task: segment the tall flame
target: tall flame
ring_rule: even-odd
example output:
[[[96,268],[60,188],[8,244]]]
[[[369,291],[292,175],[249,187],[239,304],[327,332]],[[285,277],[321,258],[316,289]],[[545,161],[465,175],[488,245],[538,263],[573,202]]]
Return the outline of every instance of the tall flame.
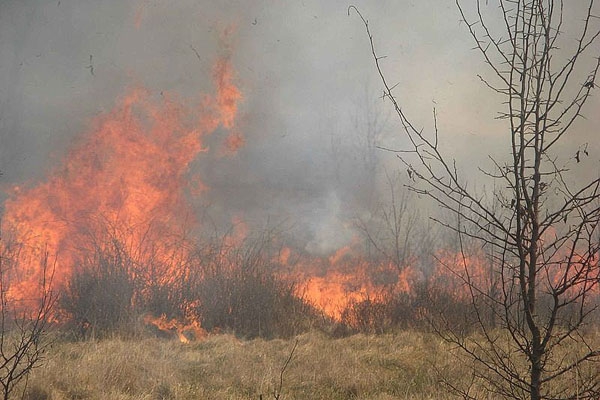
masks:
[[[127,247],[132,250],[140,248],[150,235],[157,235],[155,242],[165,244],[182,237],[186,229],[195,222],[186,198],[189,194],[188,170],[191,162],[203,152],[209,151],[203,144],[204,138],[220,126],[233,130],[242,93],[234,83],[234,73],[228,56],[222,56],[215,64],[212,75],[216,90],[213,96],[204,96],[198,107],[190,109],[165,95],[160,102],[153,101],[149,92],[143,88],[131,89],[109,113],[96,119],[91,128],[70,150],[62,165],[51,173],[47,180],[32,187],[14,187],[6,202],[3,223],[16,243],[26,243],[18,267],[12,279],[9,295],[22,298],[35,297],[35,290],[43,272],[35,260],[44,251],[57,256],[55,284],[62,286],[70,275],[77,261],[77,250],[91,240],[98,240],[105,230],[127,232]],[[205,188],[203,182],[195,182],[190,186]],[[158,256],[167,257],[165,250],[157,249]]]

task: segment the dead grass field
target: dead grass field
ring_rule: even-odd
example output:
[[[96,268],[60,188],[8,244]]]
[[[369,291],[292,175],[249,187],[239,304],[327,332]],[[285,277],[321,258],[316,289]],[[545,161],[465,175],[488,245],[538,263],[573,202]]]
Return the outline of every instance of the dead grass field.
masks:
[[[278,389],[281,370],[296,341],[298,345],[284,375],[280,399],[440,399],[449,398],[438,381],[438,370],[461,376],[460,367],[450,355],[446,344],[434,335],[414,332],[402,332],[392,335],[371,336],[359,335],[334,340],[316,331],[287,340],[263,340],[241,341],[230,335],[215,335],[194,343],[184,344],[172,340],[156,339],[128,340],[117,339],[80,342],[55,342],[47,356],[47,362],[31,374],[25,398],[30,400],[53,399],[258,399],[274,399],[274,391]]]
[[[204,340],[185,344],[173,339],[146,338],[138,340],[110,339],[95,341],[71,342],[56,340],[46,356],[46,362],[31,374],[24,400],[142,399],[154,400],[167,399],[274,399],[279,387],[280,373],[296,341],[298,345],[285,371],[279,400],[302,399],[453,399],[441,382],[441,377],[455,384],[468,383],[470,376],[469,360],[456,358],[449,344],[430,333],[403,331],[395,334],[371,336],[362,334],[336,339],[319,332],[312,332],[290,339],[241,341],[231,334],[211,335]],[[568,376],[556,383],[560,385],[574,385],[578,376]],[[589,332],[590,337],[599,337],[599,332]],[[570,354],[573,349],[565,349],[563,356]],[[479,394],[485,393],[484,388],[479,387]]]

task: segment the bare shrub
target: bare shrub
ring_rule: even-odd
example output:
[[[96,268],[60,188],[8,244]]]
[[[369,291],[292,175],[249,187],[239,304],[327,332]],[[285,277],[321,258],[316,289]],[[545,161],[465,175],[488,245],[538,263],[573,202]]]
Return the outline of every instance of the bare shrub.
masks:
[[[306,322],[309,318],[310,308],[300,299],[295,296],[294,285],[276,278],[275,264],[270,261],[268,254],[269,237],[261,237],[257,239],[248,240],[242,245],[230,247],[223,244],[212,251],[210,256],[201,260],[202,277],[197,284],[195,295],[198,305],[196,312],[206,330],[231,331],[240,336],[249,338],[258,337],[290,336],[306,329]]]
[[[296,296],[293,283],[282,281],[276,277],[276,266],[270,254],[271,235],[236,242],[230,233],[215,236],[192,246],[191,241],[182,239],[158,244],[151,241],[137,243],[133,251],[127,237],[114,230],[107,230],[105,235],[90,237],[87,245],[80,250],[80,262],[67,283],[60,301],[61,308],[71,319],[76,336],[83,338],[92,335],[99,337],[116,334],[127,335],[138,333],[138,321],[149,317],[178,322],[183,325],[200,323],[203,329],[211,331],[231,331],[242,337],[268,337],[293,335],[310,327],[311,308]],[[151,238],[159,235],[147,235]]]
[[[115,241],[95,248],[91,254],[85,254],[77,268],[73,272],[60,298],[60,306],[70,317],[77,330],[78,335],[83,338],[90,335],[101,337],[110,333],[120,332],[124,333],[129,331],[133,328],[136,315],[134,302],[135,288],[132,271],[132,262],[119,242]]]

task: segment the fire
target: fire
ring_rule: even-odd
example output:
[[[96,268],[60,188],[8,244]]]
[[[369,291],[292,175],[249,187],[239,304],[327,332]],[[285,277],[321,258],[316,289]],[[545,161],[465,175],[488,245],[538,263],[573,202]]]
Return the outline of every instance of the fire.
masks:
[[[360,247],[355,240],[354,244],[342,247],[327,257],[314,257],[294,255],[293,250],[287,247],[283,248],[279,255],[279,261],[283,266],[284,275],[289,279],[299,282],[297,287],[296,294],[334,320],[340,321],[343,312],[351,305],[367,300],[377,302],[385,301],[383,297],[391,292],[398,293],[405,293],[411,295],[417,283],[424,278],[415,267],[407,266],[400,269],[388,262],[368,260],[363,257]]]
[[[187,197],[200,196],[211,189],[200,179],[190,180],[190,163],[211,150],[220,156],[230,155],[242,148],[246,140],[235,124],[243,95],[236,85],[227,43],[230,31],[222,36],[226,53],[216,61],[212,71],[215,94],[202,96],[196,107],[185,106],[172,94],[165,92],[157,102],[150,91],[140,87],[129,90],[108,113],[97,118],[69,151],[63,163],[51,173],[45,181],[33,186],[15,186],[9,194],[2,220],[6,232],[1,243],[3,268],[10,264],[7,298],[21,300],[35,299],[45,272],[42,260],[47,252],[57,260],[53,283],[59,288],[66,285],[76,268],[93,264],[96,257],[115,249],[135,267],[129,272],[139,278],[164,284],[187,279],[183,269],[189,254],[188,232],[198,225]],[[280,267],[279,277],[297,283],[295,294],[334,320],[340,321],[346,308],[363,301],[384,302],[390,293],[417,296],[417,287],[427,280],[428,288],[447,294],[457,301],[468,301],[470,294],[466,282],[472,282],[481,290],[491,292],[498,279],[488,257],[480,252],[466,255],[448,251],[437,251],[435,265],[429,266],[427,278],[415,259],[399,267],[388,260],[366,258],[356,240],[329,255],[319,256],[309,255],[291,247],[284,247],[270,260]],[[235,271],[236,251],[249,235],[249,228],[240,214],[232,218],[233,228],[223,241],[213,262],[219,273]],[[163,331],[175,332],[182,342],[206,335],[198,320],[185,315],[183,321],[162,316],[147,315],[143,320]],[[549,273],[548,283],[556,285],[562,280],[584,281],[582,263],[575,262],[565,278],[560,272],[560,262],[554,275]],[[220,147],[212,150],[205,145],[205,138],[220,128],[228,131]],[[202,304],[183,304],[181,310],[199,310]],[[144,2],[136,13],[135,24],[141,24]]]
[[[431,286],[434,290],[448,294],[454,299],[461,301],[468,301],[471,295],[467,283],[469,282],[484,292],[489,293],[496,284],[497,277],[494,273],[496,265],[491,265],[484,253],[476,252],[472,254],[442,250],[437,252],[436,258],[437,262],[432,275],[430,278]]]
[[[203,339],[207,335],[206,331],[202,329],[198,321],[194,320],[186,324],[181,323],[175,319],[168,319],[164,314],[157,318],[147,314],[144,318],[144,323],[153,325],[162,332],[173,332],[177,335],[178,339],[181,343],[189,343],[190,339],[195,340]]]
[[[23,299],[35,297],[43,271],[37,261],[45,250],[57,259],[54,283],[59,288],[64,285],[81,259],[81,251],[97,246],[108,238],[118,238],[127,256],[138,261],[138,265],[155,264],[141,260],[146,253],[174,269],[185,255],[184,239],[188,230],[195,226],[194,215],[186,196],[209,189],[201,182],[189,182],[189,167],[191,162],[208,150],[203,139],[221,127],[233,131],[242,95],[235,83],[235,77],[228,52],[216,61],[212,74],[216,94],[203,96],[197,107],[188,107],[166,95],[157,103],[148,90],[137,88],[128,91],[111,111],[97,118],[89,129],[70,150],[63,163],[50,174],[46,181],[30,187],[14,187],[6,201],[3,224],[13,243],[25,244],[20,254],[8,294],[10,298]],[[242,145],[240,136],[236,143],[227,143],[233,152]],[[167,269],[161,272],[166,279],[177,274]],[[8,253],[7,240],[3,240],[3,252]]]
[[[338,321],[341,319],[341,314],[348,306],[354,302],[359,302],[368,298],[377,297],[377,292],[374,287],[368,284],[356,283],[361,282],[355,275],[349,274],[345,274],[335,271],[330,271],[325,276],[319,277],[320,276],[309,277],[302,287],[303,288],[301,293],[308,302],[316,307],[328,316]]]
[[[225,153],[229,153],[228,154],[237,152],[240,148],[244,146],[245,142],[244,138],[241,134],[236,132],[237,133],[233,133],[228,136],[225,142]]]

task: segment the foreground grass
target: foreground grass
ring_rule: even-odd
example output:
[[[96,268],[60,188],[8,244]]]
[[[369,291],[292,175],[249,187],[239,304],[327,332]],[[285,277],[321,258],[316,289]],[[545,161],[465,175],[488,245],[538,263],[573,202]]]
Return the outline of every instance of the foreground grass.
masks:
[[[393,335],[371,336],[360,335],[339,339],[332,339],[314,331],[289,340],[263,340],[241,341],[230,335],[216,335],[195,343],[183,344],[176,341],[160,339],[126,340],[117,339],[74,343],[56,342],[48,354],[46,363],[32,373],[25,398],[31,400],[58,399],[260,399],[273,399],[280,383],[280,373],[296,341],[298,345],[283,377],[280,399],[442,399],[447,397],[443,388],[438,384],[437,371],[452,369],[459,375],[456,364],[447,351],[447,345],[434,335],[415,332],[403,332]]]

